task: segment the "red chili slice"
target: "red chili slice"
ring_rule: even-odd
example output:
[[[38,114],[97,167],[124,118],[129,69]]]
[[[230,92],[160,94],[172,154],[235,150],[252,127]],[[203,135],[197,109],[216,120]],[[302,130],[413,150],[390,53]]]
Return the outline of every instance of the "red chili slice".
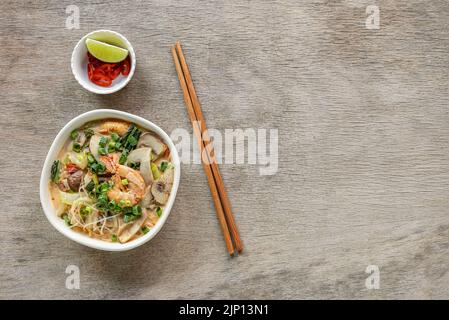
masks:
[[[112,80],[108,77],[104,75],[102,75],[98,73],[94,73],[94,74],[91,80],[94,83],[100,86],[107,87],[108,87],[112,84]]]
[[[116,77],[117,78],[121,71],[121,67],[122,66],[118,65],[113,68],[113,69],[109,74],[110,77],[113,81]]]
[[[79,170],[79,169],[75,164],[71,163],[67,164],[66,167],[67,171],[71,174]]]
[[[93,65],[89,63],[87,66],[88,75],[89,79],[91,79],[93,75],[94,71],[94,67]]]
[[[130,61],[129,54],[126,59],[123,62],[122,60],[122,65],[121,72],[124,76],[128,76],[129,75],[131,66]]]
[[[88,58],[87,72],[89,77],[90,81],[100,86],[107,87],[111,85],[113,80],[118,77],[121,73],[125,76],[129,76],[131,65],[129,54],[126,59],[118,63],[109,63],[103,62],[96,58],[88,52],[87,54]]]

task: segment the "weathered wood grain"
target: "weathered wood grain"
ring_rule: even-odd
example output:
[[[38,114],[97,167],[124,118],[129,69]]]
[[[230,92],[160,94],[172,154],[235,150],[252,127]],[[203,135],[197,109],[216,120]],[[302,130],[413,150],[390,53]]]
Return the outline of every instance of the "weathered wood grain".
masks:
[[[81,11],[80,30],[65,29],[65,8],[74,1],[2,1],[0,5],[0,131],[3,147],[0,180],[2,203],[0,211],[0,298],[95,298],[282,298],[448,298],[449,232],[449,40],[448,31],[449,5],[447,1],[259,1],[137,1],[124,6],[122,1],[76,1]],[[247,251],[236,259],[228,258],[204,174],[200,165],[183,165],[181,183],[173,212],[162,232],[148,244],[127,253],[105,253],[82,247],[63,237],[48,224],[39,203],[38,182],[45,155],[58,130],[75,115],[97,108],[117,108],[149,118],[169,133],[176,128],[190,128],[168,46],[181,39],[209,127],[221,130],[228,128],[277,128],[279,132],[279,172],[273,176],[260,176],[255,165],[221,165],[221,170]],[[83,34],[103,27],[126,34],[137,52],[138,68],[134,78],[123,91],[107,97],[90,94],[79,86],[72,75],[69,62],[72,48]],[[378,3],[381,13],[381,30],[365,30],[366,5]],[[81,290],[65,289],[65,268],[72,263],[81,269]],[[379,265],[381,272],[380,290],[365,289],[366,268],[369,264]]]

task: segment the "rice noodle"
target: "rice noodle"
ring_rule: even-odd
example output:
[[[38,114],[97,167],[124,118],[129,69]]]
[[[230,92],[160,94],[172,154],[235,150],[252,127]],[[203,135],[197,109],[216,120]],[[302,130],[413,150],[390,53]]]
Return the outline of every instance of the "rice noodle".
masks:
[[[68,195],[77,194],[78,198],[72,202],[72,196],[69,201],[61,202],[60,194],[54,193],[52,200],[55,206],[60,204],[57,212],[60,217],[66,220],[72,230],[86,234],[90,237],[107,241],[115,241],[125,229],[138,230],[127,240],[119,240],[125,242],[134,240],[148,231],[136,227],[136,221],[140,219],[139,223],[141,227],[150,228],[156,224],[161,213],[155,214],[156,209],[163,211],[165,201],[157,203],[158,198],[152,195],[151,187],[155,181],[161,183],[163,175],[167,176],[166,166],[162,170],[161,161],[171,162],[170,154],[166,152],[157,153],[150,151],[155,148],[144,147],[144,143],[150,135],[156,137],[155,134],[131,124],[127,124],[128,130],[125,134],[121,132],[117,132],[114,126],[108,126],[112,119],[107,119],[89,123],[77,129],[79,135],[69,138],[65,145],[59,153],[58,160],[61,164],[60,171],[60,178],[50,182],[50,189],[63,191]],[[125,150],[130,157],[121,168],[121,172],[127,171],[127,175],[115,181],[111,178],[111,173],[106,170],[97,171],[92,166],[101,162],[99,153],[100,139],[107,139],[107,146],[101,145],[106,151],[106,156],[112,159],[111,155],[117,155],[117,160]],[[125,194],[132,195],[137,193],[132,187],[138,179],[131,179],[136,171],[139,176],[145,175],[143,189],[149,191],[144,202],[140,195],[135,197],[135,202],[115,208],[113,203],[111,211],[107,208],[112,202],[116,205],[125,200]],[[107,182],[111,190],[118,187],[123,192],[114,196],[107,192],[99,192],[97,188],[103,182]],[[69,179],[76,173],[79,178],[79,170],[83,173],[76,191],[66,184]],[[122,148],[109,151],[109,144],[121,142]],[[137,209],[140,214],[130,213],[131,206],[141,206]],[[159,148],[169,149],[163,142],[158,140]],[[129,141],[131,136],[138,140],[134,146]],[[74,151],[75,142],[81,145],[81,150]],[[137,160],[128,154],[133,150],[133,155],[141,155]],[[111,128],[103,132],[99,135],[100,127]],[[99,198],[107,194],[107,207],[104,200]],[[89,160],[92,155],[96,160]],[[91,132],[87,138],[88,129]],[[145,137],[141,142],[140,137]],[[92,183],[95,189],[92,190]],[[127,149],[123,149],[126,144]],[[155,168],[155,172],[151,171]]]

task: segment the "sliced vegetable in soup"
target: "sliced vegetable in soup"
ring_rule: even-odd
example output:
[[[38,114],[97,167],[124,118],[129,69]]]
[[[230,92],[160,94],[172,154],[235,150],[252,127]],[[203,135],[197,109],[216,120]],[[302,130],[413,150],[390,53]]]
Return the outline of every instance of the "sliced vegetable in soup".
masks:
[[[51,167],[51,179],[49,183],[53,205],[58,216],[72,229],[86,234],[90,237],[106,241],[124,243],[131,241],[149,232],[163,214],[164,207],[170,195],[174,177],[174,168],[167,145],[154,133],[143,129],[131,123],[115,119],[108,119],[89,123],[71,132],[70,137]]]

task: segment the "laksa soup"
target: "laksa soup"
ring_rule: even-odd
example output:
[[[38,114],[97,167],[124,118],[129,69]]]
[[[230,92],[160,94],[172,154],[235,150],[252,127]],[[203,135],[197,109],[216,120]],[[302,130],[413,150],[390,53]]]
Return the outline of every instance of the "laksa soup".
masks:
[[[149,232],[164,212],[164,207],[170,195],[174,178],[174,170],[168,146],[154,133],[129,122],[113,119],[107,119],[88,123],[73,131],[51,167],[51,180],[49,184],[52,203],[58,216],[73,230],[104,241],[124,243],[134,240]]]

